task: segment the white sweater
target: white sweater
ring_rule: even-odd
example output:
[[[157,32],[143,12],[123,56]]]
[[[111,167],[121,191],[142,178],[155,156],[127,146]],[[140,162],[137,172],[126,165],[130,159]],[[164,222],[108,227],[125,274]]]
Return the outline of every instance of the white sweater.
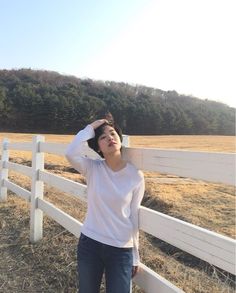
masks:
[[[84,147],[88,147],[87,140],[95,136],[93,127],[89,125],[77,134],[72,142],[68,147],[66,153],[66,157],[73,167],[86,177],[87,185],[87,189],[88,207],[85,221],[81,230],[82,233],[95,240],[105,244],[117,247],[133,247],[133,265],[139,265],[139,255],[138,248],[139,244],[138,217],[138,212],[144,193],[144,177],[142,172],[137,170],[131,163],[127,163],[125,167],[117,172],[110,169],[104,160],[96,160],[90,159],[83,155],[84,151]]]

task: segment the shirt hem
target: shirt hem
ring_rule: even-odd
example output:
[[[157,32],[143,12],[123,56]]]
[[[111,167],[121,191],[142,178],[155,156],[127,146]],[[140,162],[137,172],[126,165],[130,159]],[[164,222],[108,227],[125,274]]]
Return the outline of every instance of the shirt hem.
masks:
[[[130,239],[127,241],[122,241],[115,239],[108,238],[98,234],[88,229],[83,227],[81,230],[82,233],[88,237],[92,238],[92,239],[104,244],[116,247],[123,248],[132,248],[134,247],[132,239]]]

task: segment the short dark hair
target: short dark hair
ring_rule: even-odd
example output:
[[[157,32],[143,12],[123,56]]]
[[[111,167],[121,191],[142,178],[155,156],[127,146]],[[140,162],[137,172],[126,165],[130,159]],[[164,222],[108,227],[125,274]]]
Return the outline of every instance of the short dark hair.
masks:
[[[102,124],[102,125],[95,129],[95,136],[92,138],[88,140],[88,143],[89,147],[99,154],[102,158],[104,158],[103,154],[100,152],[99,151],[98,141],[99,137],[103,134],[106,126],[110,126],[113,127],[119,136],[120,138],[121,143],[123,139],[122,134],[121,128],[113,121],[109,121]]]

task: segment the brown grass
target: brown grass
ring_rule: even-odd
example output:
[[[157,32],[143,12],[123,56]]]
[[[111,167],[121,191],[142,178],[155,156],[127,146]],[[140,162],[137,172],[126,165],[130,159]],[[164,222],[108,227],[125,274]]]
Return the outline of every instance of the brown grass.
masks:
[[[75,282],[76,276],[76,249],[77,239],[63,228],[45,215],[44,219],[44,237],[39,243],[32,245],[29,241],[29,208],[27,203],[18,197],[14,196],[10,193],[7,203],[0,203],[0,292],[76,292]],[[143,205],[183,220],[233,238],[235,234],[235,189],[231,186],[181,178],[172,175],[160,174],[154,172],[145,172],[146,190]],[[234,281],[231,275],[196,258],[160,240],[140,232],[140,253],[142,261],[156,272],[187,292],[234,292]],[[155,137],[131,137],[131,145],[139,147],[179,148],[181,149],[222,152],[235,152],[235,137],[199,136],[159,136]],[[85,216],[86,204],[79,200],[48,186],[45,186],[45,198],[82,222]],[[46,155],[46,168],[52,172],[74,180],[84,182],[83,177],[76,173],[71,173],[69,164],[59,156]],[[31,156],[26,152],[11,151],[11,160],[30,165]],[[10,176],[11,180],[30,190],[30,182],[28,178],[11,171]],[[13,141],[29,141],[33,138],[31,134],[0,134],[0,136],[7,136]],[[67,143],[71,140],[72,136],[46,135],[46,141]],[[133,292],[142,292],[135,287]]]
[[[236,152],[236,136],[213,136],[201,135],[197,136],[193,135],[170,135],[168,136],[131,136],[131,145],[137,147],[141,147],[171,149],[178,149],[196,151],[216,152],[220,152],[231,153]]]

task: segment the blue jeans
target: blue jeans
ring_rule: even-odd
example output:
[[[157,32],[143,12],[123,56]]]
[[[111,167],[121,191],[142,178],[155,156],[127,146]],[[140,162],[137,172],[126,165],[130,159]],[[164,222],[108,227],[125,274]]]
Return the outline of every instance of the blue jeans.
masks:
[[[78,265],[78,281],[79,293],[99,293],[101,283],[103,274],[105,271],[106,293],[129,293],[132,275],[132,262],[133,264],[132,248],[119,248],[101,243],[90,238],[81,233],[79,241],[77,253]]]

